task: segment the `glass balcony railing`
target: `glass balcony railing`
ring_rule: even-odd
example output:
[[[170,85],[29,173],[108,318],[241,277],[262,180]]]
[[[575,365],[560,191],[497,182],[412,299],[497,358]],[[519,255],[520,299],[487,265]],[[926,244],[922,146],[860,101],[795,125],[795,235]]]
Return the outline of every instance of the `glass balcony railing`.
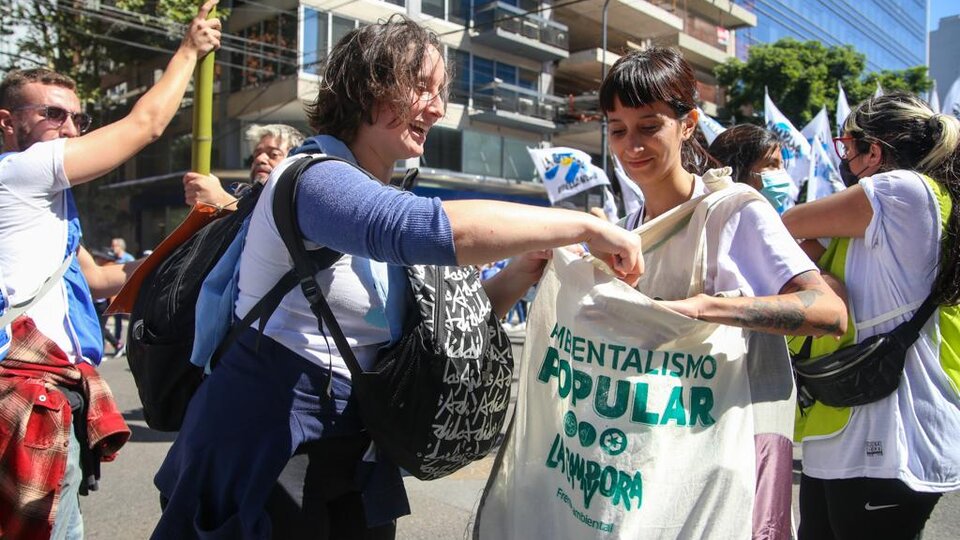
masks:
[[[506,83],[496,79],[490,83],[474,88],[472,95],[472,104],[474,108],[487,111],[498,111],[515,113],[524,116],[554,121],[557,109],[563,105],[563,99],[552,95],[541,94],[534,90]]]
[[[496,28],[534,40],[544,44],[559,48],[565,51],[569,49],[569,33],[566,25],[531,14],[521,8],[499,1],[492,1],[475,6],[473,23],[474,29],[481,33]]]

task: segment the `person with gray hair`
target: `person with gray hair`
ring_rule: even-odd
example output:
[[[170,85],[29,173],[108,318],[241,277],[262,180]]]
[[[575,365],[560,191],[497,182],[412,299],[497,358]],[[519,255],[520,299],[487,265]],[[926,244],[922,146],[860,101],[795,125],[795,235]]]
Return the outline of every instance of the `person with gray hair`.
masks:
[[[245,136],[252,149],[252,160],[250,172],[250,182],[265,182],[273,168],[285,158],[291,149],[300,146],[304,139],[304,135],[294,127],[282,124],[257,125],[253,123],[246,131]],[[189,171],[183,178],[185,202],[189,207],[199,203],[222,207],[230,206],[237,199],[225,190],[216,176]]]

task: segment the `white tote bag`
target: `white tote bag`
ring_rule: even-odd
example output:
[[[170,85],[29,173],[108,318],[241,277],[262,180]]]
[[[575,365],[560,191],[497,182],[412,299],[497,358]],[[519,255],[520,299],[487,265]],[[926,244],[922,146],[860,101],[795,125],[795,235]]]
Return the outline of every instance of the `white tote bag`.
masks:
[[[720,231],[732,214],[760,196],[751,189],[735,185],[676,207],[637,230],[643,240],[646,270],[637,291],[611,276],[599,263],[557,249],[543,278],[527,324],[515,416],[478,510],[474,536],[486,540],[542,538],[706,538],[729,539],[750,538],[756,484],[753,411],[746,355],[748,330],[694,320],[664,308],[653,299],[685,298],[702,291],[710,259],[715,259]],[[788,433],[793,424],[776,429]],[[790,399],[789,389],[778,400]]]

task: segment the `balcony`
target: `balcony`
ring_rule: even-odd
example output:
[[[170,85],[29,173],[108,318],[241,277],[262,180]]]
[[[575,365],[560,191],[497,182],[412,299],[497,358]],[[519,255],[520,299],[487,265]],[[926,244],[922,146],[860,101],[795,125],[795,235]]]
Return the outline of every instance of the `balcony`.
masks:
[[[683,31],[683,19],[650,2],[642,0],[611,0],[608,7],[608,29],[630,36],[653,38],[671,35]],[[586,19],[598,24],[602,23],[603,0],[595,0],[564,7],[556,8],[559,16],[569,24]],[[574,32],[594,31],[591,29],[587,30],[588,25],[581,28],[576,26]],[[598,37],[591,37],[596,41]]]
[[[712,72],[714,67],[732,57],[725,49],[721,49],[697,38],[688,33],[681,33],[668,37],[661,41],[662,44],[676,47],[681,51],[685,59],[693,65],[707,70]]]
[[[470,121],[479,121],[496,125],[546,133],[551,133],[556,130],[557,126],[554,120],[558,108],[563,104],[563,100],[556,96],[541,94],[533,90],[505,83],[495,78],[493,82],[475,88],[471,96],[472,108],[476,111],[470,113]]]
[[[588,152],[598,154],[602,152],[601,141],[601,127],[600,120],[602,116],[597,91],[574,96],[568,96],[557,110],[556,120],[559,126],[552,139],[554,146],[567,146],[581,149]]]
[[[656,4],[670,12],[684,6],[689,12],[694,13],[708,20],[715,25],[730,29],[734,29],[746,27],[755,27],[757,23],[757,16],[743,7],[729,0],[657,0]]]
[[[475,7],[473,25],[476,34],[472,37],[472,41],[541,61],[552,61],[568,57],[569,38],[567,26],[544,18],[529,14],[523,9],[498,1],[493,1]]]
[[[594,88],[599,86],[605,61],[607,72],[619,58],[619,55],[607,50],[605,57],[601,48],[593,48],[572,53],[567,58],[560,61],[555,72],[556,76],[584,83]]]

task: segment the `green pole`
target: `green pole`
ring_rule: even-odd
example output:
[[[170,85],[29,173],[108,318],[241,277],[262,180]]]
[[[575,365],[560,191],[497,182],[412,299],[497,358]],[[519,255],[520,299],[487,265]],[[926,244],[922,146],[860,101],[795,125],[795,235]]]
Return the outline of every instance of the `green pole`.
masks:
[[[214,53],[210,52],[197,64],[194,81],[193,120],[193,133],[191,170],[203,174],[210,174],[211,170],[213,97],[214,63]],[[210,13],[208,19],[217,16],[215,7]]]

